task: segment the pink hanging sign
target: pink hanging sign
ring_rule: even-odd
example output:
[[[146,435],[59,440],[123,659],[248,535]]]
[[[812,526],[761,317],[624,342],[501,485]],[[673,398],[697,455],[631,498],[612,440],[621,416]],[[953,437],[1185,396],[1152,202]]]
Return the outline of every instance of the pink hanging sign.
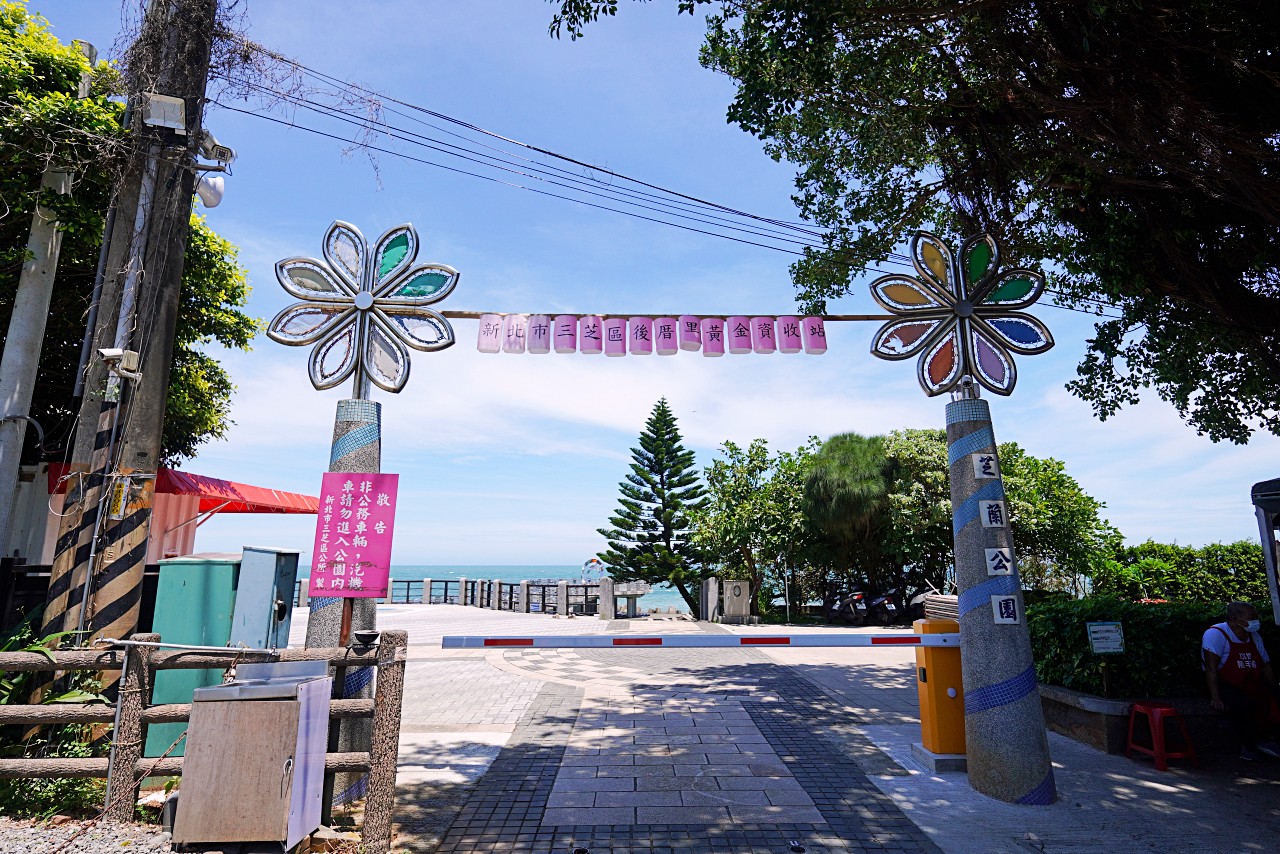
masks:
[[[701,321],[697,316],[685,315],[680,317],[678,322],[679,328],[679,346],[681,350],[694,351],[701,349],[702,343],[701,328]]]
[[[527,333],[528,319],[526,315],[513,314],[505,316],[504,323],[504,334],[503,353],[524,353]]]
[[[323,475],[308,592],[309,597],[384,598],[388,592],[394,520],[399,474],[375,474],[330,472]]]
[[[776,350],[774,319],[770,317],[756,317],[751,319],[751,333],[752,347],[755,353],[762,354],[772,353]]]
[[[803,348],[800,317],[795,316],[779,316],[777,320],[777,338],[779,351],[785,354],[799,353]]]
[[[502,342],[502,318],[496,314],[484,314],[480,317],[477,350],[482,353],[500,353]]]
[[[584,354],[598,354],[602,352],[603,346],[603,323],[600,316],[582,316],[579,323],[580,341],[580,352]]]
[[[676,319],[671,317],[659,317],[654,320],[653,329],[654,348],[658,355],[674,355],[678,350],[678,323]]]
[[[527,336],[527,352],[534,354],[545,354],[549,352],[551,347],[551,319],[545,315],[533,315],[529,317]]]
[[[752,352],[752,338],[749,320],[744,316],[732,316],[727,319],[725,326],[725,333],[728,345],[728,352],[732,354],[743,354]]]
[[[812,316],[804,318],[802,322],[802,330],[805,353],[813,355],[819,355],[826,352],[827,346],[824,321],[821,317]]]
[[[574,315],[560,315],[555,317],[554,326],[554,345],[556,353],[574,353],[577,349],[578,318]]]
[[[725,330],[724,321],[719,318],[705,318],[701,321],[703,344],[703,355],[710,357],[719,357],[725,355]]]
[[[611,317],[604,320],[604,352],[606,356],[615,357],[625,356],[627,351],[627,337],[626,320],[622,318]]]
[[[653,351],[653,321],[647,317],[631,317],[629,324],[629,340],[628,344],[630,352],[634,355],[650,355]]]

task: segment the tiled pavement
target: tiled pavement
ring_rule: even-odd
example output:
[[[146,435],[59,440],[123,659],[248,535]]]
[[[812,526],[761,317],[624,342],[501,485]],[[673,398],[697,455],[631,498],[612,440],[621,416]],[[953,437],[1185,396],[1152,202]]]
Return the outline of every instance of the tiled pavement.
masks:
[[[623,699],[615,695],[593,698],[568,687],[549,682],[462,809],[437,850],[442,852],[528,851],[649,852],[703,851],[734,852],[937,851],[936,847],[858,769],[849,757],[810,731],[811,724],[831,717],[836,708],[814,685],[781,674],[771,664],[736,665],[731,691],[697,691],[690,686],[660,691],[644,688]]]
[[[832,695],[757,650],[544,649],[485,651],[430,650],[411,648],[409,680],[430,679],[429,685],[407,689],[399,807],[412,818],[402,823],[401,850],[452,852],[517,851],[539,852],[784,851],[794,846],[810,851],[931,851],[937,849],[854,764],[857,753],[824,741],[819,730],[848,725]],[[505,730],[515,707],[524,711],[487,771],[459,798],[464,787],[423,786],[430,775],[420,762],[428,739],[453,726],[461,761],[443,763],[458,781],[469,778],[462,765],[467,757],[492,755],[493,745],[467,744],[478,734],[463,727]],[[610,630],[672,633],[707,630],[692,623],[617,623]],[[472,613],[466,626],[442,633],[506,633],[471,629],[489,618]],[[864,753],[878,754],[872,767],[883,767],[886,760],[863,740]],[[421,802],[436,797],[437,809]]]
[[[962,774],[930,775],[912,760],[909,743],[919,738],[911,651],[899,649],[603,650],[440,650],[442,634],[573,634],[620,630],[647,633],[700,630],[695,624],[629,624],[510,615],[446,606],[399,608],[395,627],[409,629],[411,646],[397,805],[399,851],[699,852],[872,851],[944,851],[956,854],[1047,852],[1271,852],[1280,836],[1280,763],[1195,770],[1178,763],[1167,773],[1050,735],[1061,799],[1053,807],[1031,808],[1001,804],[972,792]]]

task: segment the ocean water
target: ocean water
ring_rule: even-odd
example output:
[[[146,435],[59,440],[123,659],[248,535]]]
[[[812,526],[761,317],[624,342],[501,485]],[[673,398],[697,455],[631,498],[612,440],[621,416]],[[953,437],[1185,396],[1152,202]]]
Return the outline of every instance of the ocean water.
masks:
[[[509,582],[564,579],[575,581],[584,577],[582,565],[392,565],[390,577],[394,580],[409,580],[420,581],[427,578],[435,580],[455,580],[460,578],[494,580]],[[666,585],[655,585],[651,593],[639,598],[639,610],[644,611],[653,608],[665,609],[673,607],[682,612],[688,612],[688,607],[676,589]],[[299,566],[299,578],[309,575],[309,567]],[[585,576],[590,582],[598,579],[598,573],[590,572]]]

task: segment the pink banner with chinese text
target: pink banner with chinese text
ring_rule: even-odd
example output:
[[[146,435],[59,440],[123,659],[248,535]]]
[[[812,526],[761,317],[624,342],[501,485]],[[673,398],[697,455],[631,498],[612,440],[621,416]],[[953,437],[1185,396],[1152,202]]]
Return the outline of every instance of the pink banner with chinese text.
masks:
[[[375,474],[332,472],[323,475],[308,595],[314,597],[381,598],[387,596],[398,480],[398,474]]]

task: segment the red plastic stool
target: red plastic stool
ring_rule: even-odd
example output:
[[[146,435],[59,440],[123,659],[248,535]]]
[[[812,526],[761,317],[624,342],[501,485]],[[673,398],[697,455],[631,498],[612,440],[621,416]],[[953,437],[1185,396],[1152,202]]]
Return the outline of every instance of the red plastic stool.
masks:
[[[1126,756],[1131,757],[1134,750],[1153,757],[1157,770],[1168,771],[1167,759],[1189,758],[1195,767],[1199,767],[1199,760],[1184,720],[1174,707],[1150,702],[1135,702],[1132,707],[1130,716]],[[1186,749],[1179,752],[1169,752],[1166,747],[1165,732],[1165,719],[1176,722]],[[1152,747],[1147,747],[1134,742],[1135,723],[1139,714],[1146,715],[1153,742]]]

